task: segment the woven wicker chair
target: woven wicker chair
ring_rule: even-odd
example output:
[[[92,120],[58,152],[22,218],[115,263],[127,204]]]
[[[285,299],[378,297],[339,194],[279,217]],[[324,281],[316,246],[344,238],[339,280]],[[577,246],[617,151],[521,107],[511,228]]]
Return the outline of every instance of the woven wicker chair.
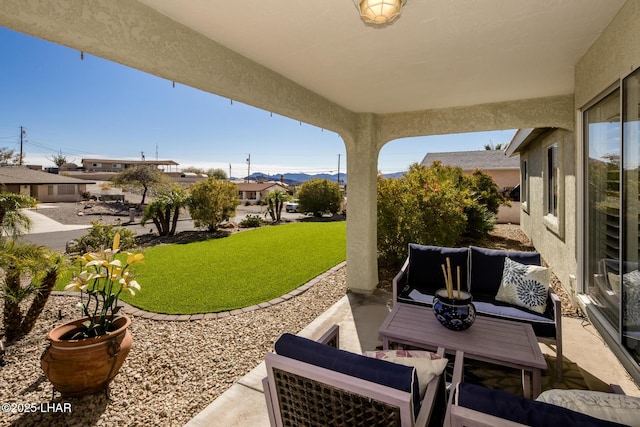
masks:
[[[434,408],[438,391],[444,389],[444,380],[440,375],[429,383],[418,414],[414,417],[413,397],[411,393],[400,390],[306,363],[276,354],[269,353],[265,357],[268,376],[263,380],[265,395],[271,426],[338,426],[427,426]],[[338,326],[334,327],[318,341],[325,343],[332,342],[337,345],[338,339]],[[443,355],[445,350],[440,350],[438,354]]]

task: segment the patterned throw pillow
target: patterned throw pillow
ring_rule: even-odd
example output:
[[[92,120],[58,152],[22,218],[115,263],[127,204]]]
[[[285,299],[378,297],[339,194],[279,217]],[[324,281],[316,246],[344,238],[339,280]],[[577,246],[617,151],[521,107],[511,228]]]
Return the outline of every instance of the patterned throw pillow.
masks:
[[[623,308],[623,319],[626,327],[634,329],[640,327],[640,271],[635,270],[628,273],[623,274],[622,278],[625,294],[625,302]]]
[[[423,399],[425,394],[428,383],[436,376],[441,375],[446,367],[448,360],[432,352],[417,350],[381,350],[377,351],[366,351],[365,355],[373,358],[380,359],[408,366],[414,367],[417,373],[421,400]]]
[[[550,285],[551,272],[549,268],[533,265],[525,265],[512,260],[507,257],[504,264],[503,275],[501,284],[495,299],[504,302],[528,309],[537,313],[543,314],[545,312],[549,285]]]

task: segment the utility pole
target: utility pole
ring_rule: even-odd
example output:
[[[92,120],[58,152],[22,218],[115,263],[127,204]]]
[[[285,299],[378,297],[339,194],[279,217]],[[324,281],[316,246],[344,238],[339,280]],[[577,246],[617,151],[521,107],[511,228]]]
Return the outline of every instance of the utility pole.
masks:
[[[231,163],[229,163],[229,173],[228,178],[230,182],[231,179]]]
[[[20,144],[19,163],[20,167],[23,163],[23,137],[26,133],[26,132],[23,128],[23,126],[21,126],[20,129]]]
[[[248,154],[247,163],[248,167],[247,178],[247,182],[251,181],[250,180],[250,162],[251,164],[250,154]]]
[[[338,154],[338,173],[337,180],[339,187],[340,185],[340,162],[341,154]]]

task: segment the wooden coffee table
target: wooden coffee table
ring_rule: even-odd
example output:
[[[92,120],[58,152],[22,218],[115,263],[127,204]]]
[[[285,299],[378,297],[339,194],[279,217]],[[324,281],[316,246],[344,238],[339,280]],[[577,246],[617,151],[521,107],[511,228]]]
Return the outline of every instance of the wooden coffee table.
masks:
[[[378,330],[383,340],[383,348],[388,349],[390,342],[432,350],[442,347],[449,353],[463,351],[466,358],[512,367],[522,371],[523,393],[526,398],[535,398],[541,393],[541,370],[547,369],[547,365],[531,325],[524,323],[478,316],[472,326],[464,331],[449,330],[439,323],[430,307],[397,303]],[[533,388],[533,397],[530,393]]]

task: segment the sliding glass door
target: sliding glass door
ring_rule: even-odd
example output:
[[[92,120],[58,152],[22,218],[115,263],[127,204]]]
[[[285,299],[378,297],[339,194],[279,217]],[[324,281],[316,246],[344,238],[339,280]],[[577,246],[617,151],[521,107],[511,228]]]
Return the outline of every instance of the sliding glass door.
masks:
[[[622,138],[623,146],[623,219],[624,243],[622,255],[624,272],[621,289],[622,297],[622,343],[631,353],[636,360],[640,360],[640,274],[639,270],[640,262],[640,212],[639,208],[640,182],[640,69],[632,74],[623,80],[623,118],[622,122],[623,130]]]
[[[616,90],[584,112],[584,134],[586,149],[586,177],[585,196],[587,208],[585,230],[587,281],[588,291],[593,303],[607,318],[612,325],[618,330],[620,302],[619,281],[615,281],[619,274],[620,244],[620,111],[620,90]]]
[[[585,237],[585,285],[593,306],[602,314],[616,334],[618,340],[629,352],[636,361],[640,360],[640,69],[622,80],[619,86],[583,112],[585,155],[585,204],[586,208],[584,229]]]

